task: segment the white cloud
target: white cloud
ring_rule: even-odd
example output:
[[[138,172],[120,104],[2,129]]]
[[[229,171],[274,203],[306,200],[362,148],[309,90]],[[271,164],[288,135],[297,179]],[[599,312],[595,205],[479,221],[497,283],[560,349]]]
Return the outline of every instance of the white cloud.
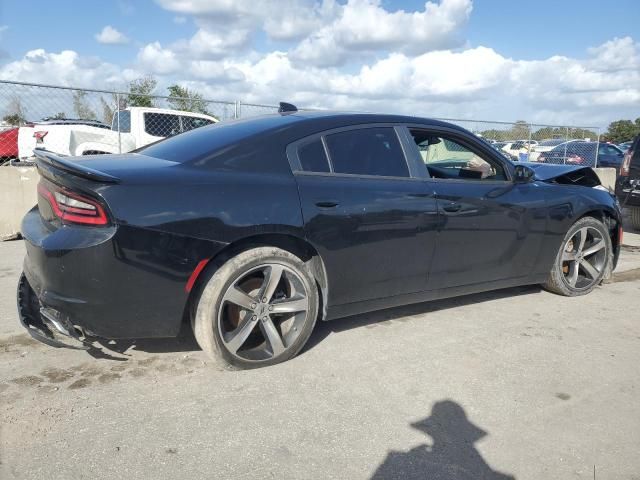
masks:
[[[109,88],[120,89],[132,79],[142,75],[138,71],[102,61],[94,57],[82,57],[77,52],[70,50],[65,50],[58,53],[52,53],[42,49],[30,50],[20,59],[0,66],[0,79],[66,86],[74,86],[90,88],[100,86]]]
[[[173,22],[179,25],[182,25],[186,23],[187,22],[187,18],[184,16],[176,16],[173,18]]]
[[[382,7],[380,0],[351,0],[339,8],[339,13],[334,20],[310,35],[293,51],[293,58],[320,66],[328,66],[339,65],[353,58],[354,54],[392,51],[419,54],[430,51],[458,47],[464,42],[459,34],[468,21],[472,8],[471,0],[444,0],[440,3],[426,2],[422,12],[406,12],[402,10],[391,12]]]
[[[112,45],[129,43],[129,39],[122,33],[113,27],[107,24],[100,32],[95,35],[95,39],[100,43],[105,44],[110,44]]]
[[[177,72],[181,67],[181,63],[176,53],[169,49],[164,49],[159,42],[154,42],[143,47],[139,52],[137,58],[141,68],[150,73],[161,75],[171,74]]]

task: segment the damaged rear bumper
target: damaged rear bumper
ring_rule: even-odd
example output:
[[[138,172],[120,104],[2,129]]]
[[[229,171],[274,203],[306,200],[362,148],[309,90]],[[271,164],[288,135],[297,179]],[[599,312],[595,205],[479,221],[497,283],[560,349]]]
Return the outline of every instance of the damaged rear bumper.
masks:
[[[17,303],[19,320],[23,326],[34,339],[53,347],[86,350],[90,348],[90,343],[86,341],[82,332],[69,321],[68,317],[56,310],[42,305],[30,285],[24,273],[20,277],[17,292]]]

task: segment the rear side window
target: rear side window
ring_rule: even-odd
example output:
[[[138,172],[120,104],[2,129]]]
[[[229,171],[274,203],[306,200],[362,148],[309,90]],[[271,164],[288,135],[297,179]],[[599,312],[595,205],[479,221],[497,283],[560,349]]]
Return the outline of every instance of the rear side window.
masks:
[[[168,137],[179,134],[181,132],[180,127],[180,121],[179,116],[171,114],[144,112],[145,132],[150,135],[160,137]]]
[[[330,158],[334,173],[399,177],[409,177],[409,170],[401,146],[394,129],[390,127],[369,128],[353,130],[327,135],[326,140]]]
[[[329,172],[330,170],[325,150],[323,145],[320,139],[318,139],[300,147],[298,150],[298,156],[303,170],[313,172]]]

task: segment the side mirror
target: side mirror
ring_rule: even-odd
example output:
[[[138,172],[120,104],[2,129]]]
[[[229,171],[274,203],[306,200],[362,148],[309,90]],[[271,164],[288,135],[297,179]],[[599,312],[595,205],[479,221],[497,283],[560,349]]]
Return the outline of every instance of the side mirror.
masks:
[[[515,169],[514,182],[517,183],[528,183],[533,181],[535,173],[533,169],[527,166],[523,165],[515,165]]]

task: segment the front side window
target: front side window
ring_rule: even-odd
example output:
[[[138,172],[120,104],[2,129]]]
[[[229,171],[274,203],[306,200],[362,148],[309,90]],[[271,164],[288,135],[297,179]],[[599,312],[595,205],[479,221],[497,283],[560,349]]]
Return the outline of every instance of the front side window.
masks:
[[[158,137],[168,137],[179,134],[181,132],[180,127],[180,121],[179,116],[170,114],[148,112],[144,114],[145,128],[145,132],[150,135]]]
[[[325,138],[332,167],[334,173],[397,177],[410,177],[405,157],[395,130],[391,127],[373,127],[346,131],[327,135]]]
[[[415,129],[409,130],[419,150],[421,157],[431,177],[438,179],[497,180],[507,180],[503,166],[491,158],[475,151],[449,137],[424,130]]]

